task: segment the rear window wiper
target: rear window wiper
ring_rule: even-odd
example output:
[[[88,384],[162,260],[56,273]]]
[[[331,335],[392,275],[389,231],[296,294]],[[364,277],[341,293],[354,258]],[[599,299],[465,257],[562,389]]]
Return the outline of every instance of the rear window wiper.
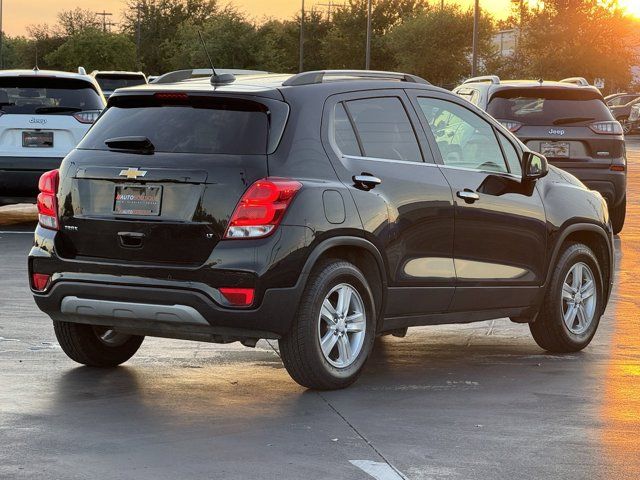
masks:
[[[561,118],[553,121],[553,125],[559,125],[575,123],[591,121],[595,121],[595,118],[591,117],[571,117],[567,118]]]
[[[150,154],[154,153],[155,147],[149,138],[142,136],[126,136],[122,137],[118,137],[110,138],[104,141],[109,149],[118,150],[122,150]]]
[[[54,113],[63,113],[68,112],[73,113],[82,111],[82,109],[77,107],[63,106],[52,106],[50,107],[39,107],[35,109],[35,113],[39,114]]]

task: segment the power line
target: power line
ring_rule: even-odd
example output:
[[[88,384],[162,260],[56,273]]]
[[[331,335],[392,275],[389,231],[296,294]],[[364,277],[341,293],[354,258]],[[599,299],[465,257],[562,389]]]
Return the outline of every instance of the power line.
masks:
[[[111,16],[114,14],[112,13],[106,12],[106,10],[101,11],[103,12],[96,12],[96,15],[101,16],[102,16],[103,33],[107,31],[107,24],[110,28],[111,25],[115,25],[115,23],[110,22],[112,21],[107,22],[107,16]]]

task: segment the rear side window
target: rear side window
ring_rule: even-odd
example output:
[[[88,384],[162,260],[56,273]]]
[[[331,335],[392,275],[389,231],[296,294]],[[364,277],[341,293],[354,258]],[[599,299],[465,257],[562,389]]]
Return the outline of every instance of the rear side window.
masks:
[[[101,74],[97,74],[95,77],[102,90],[111,91],[120,88],[146,84],[145,78],[141,75]]]
[[[363,154],[368,157],[386,159],[422,162],[421,152],[411,123],[406,111],[400,99],[396,97],[382,97],[348,101],[346,106],[353,121],[363,149]]]
[[[77,147],[83,149],[108,150],[105,141],[112,138],[130,136],[146,136],[154,146],[156,152],[218,154],[267,154],[268,120],[266,109],[263,105],[248,101],[221,100],[205,99],[201,101],[192,98],[189,104],[163,104],[143,99],[126,103],[122,102],[108,108]]]
[[[543,126],[556,125],[585,125],[592,122],[612,120],[613,118],[608,108],[601,97],[596,92],[567,89],[512,89],[499,91],[493,96],[488,105],[487,112],[497,119],[515,121],[525,125]]]
[[[341,153],[348,155],[358,156],[362,155],[356,136],[343,104],[339,103],[335,108],[334,127],[334,138],[337,146]]]
[[[104,106],[102,98],[90,83],[82,80],[47,77],[0,77],[0,111],[4,114],[68,114],[88,110],[101,110]]]

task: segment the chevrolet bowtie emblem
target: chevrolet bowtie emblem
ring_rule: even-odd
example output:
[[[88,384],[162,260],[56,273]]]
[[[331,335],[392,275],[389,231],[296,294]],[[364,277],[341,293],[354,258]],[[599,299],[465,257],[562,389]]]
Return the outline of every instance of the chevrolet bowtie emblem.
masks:
[[[138,177],[142,177],[146,175],[147,171],[140,170],[137,168],[128,168],[128,169],[120,171],[119,176],[126,176],[127,179],[137,179]]]

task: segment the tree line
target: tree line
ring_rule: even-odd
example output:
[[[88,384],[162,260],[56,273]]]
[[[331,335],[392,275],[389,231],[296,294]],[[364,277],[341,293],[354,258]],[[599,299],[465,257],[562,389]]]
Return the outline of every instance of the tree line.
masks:
[[[208,62],[198,37],[201,31],[214,64],[221,68],[242,68],[281,72],[298,72],[301,13],[289,19],[268,19],[257,22],[238,9],[215,0],[129,0],[115,30],[104,29],[94,12],[82,8],[60,12],[54,25],[43,24],[28,26],[28,36],[3,37],[2,55],[4,68],[42,68],[74,70],[81,64],[88,70],[141,70],[148,74],[159,74],[176,69],[206,67]],[[633,38],[639,24],[615,6],[617,0],[546,0],[543,7],[515,7],[510,18],[498,21],[484,10],[481,15],[479,50],[481,73],[497,74],[503,77],[556,79],[571,76],[583,76],[589,79],[606,78],[610,88],[626,88],[632,81],[630,69],[637,61]],[[444,5],[426,0],[373,0],[372,15],[371,69],[406,71],[419,75],[438,85],[452,85],[469,76],[474,12],[448,2]],[[304,14],[304,70],[364,68],[367,7],[367,0],[347,0],[344,4],[334,6],[331,12],[312,9]],[[492,41],[493,35],[502,28],[518,28],[516,53],[507,58],[500,56]]]

